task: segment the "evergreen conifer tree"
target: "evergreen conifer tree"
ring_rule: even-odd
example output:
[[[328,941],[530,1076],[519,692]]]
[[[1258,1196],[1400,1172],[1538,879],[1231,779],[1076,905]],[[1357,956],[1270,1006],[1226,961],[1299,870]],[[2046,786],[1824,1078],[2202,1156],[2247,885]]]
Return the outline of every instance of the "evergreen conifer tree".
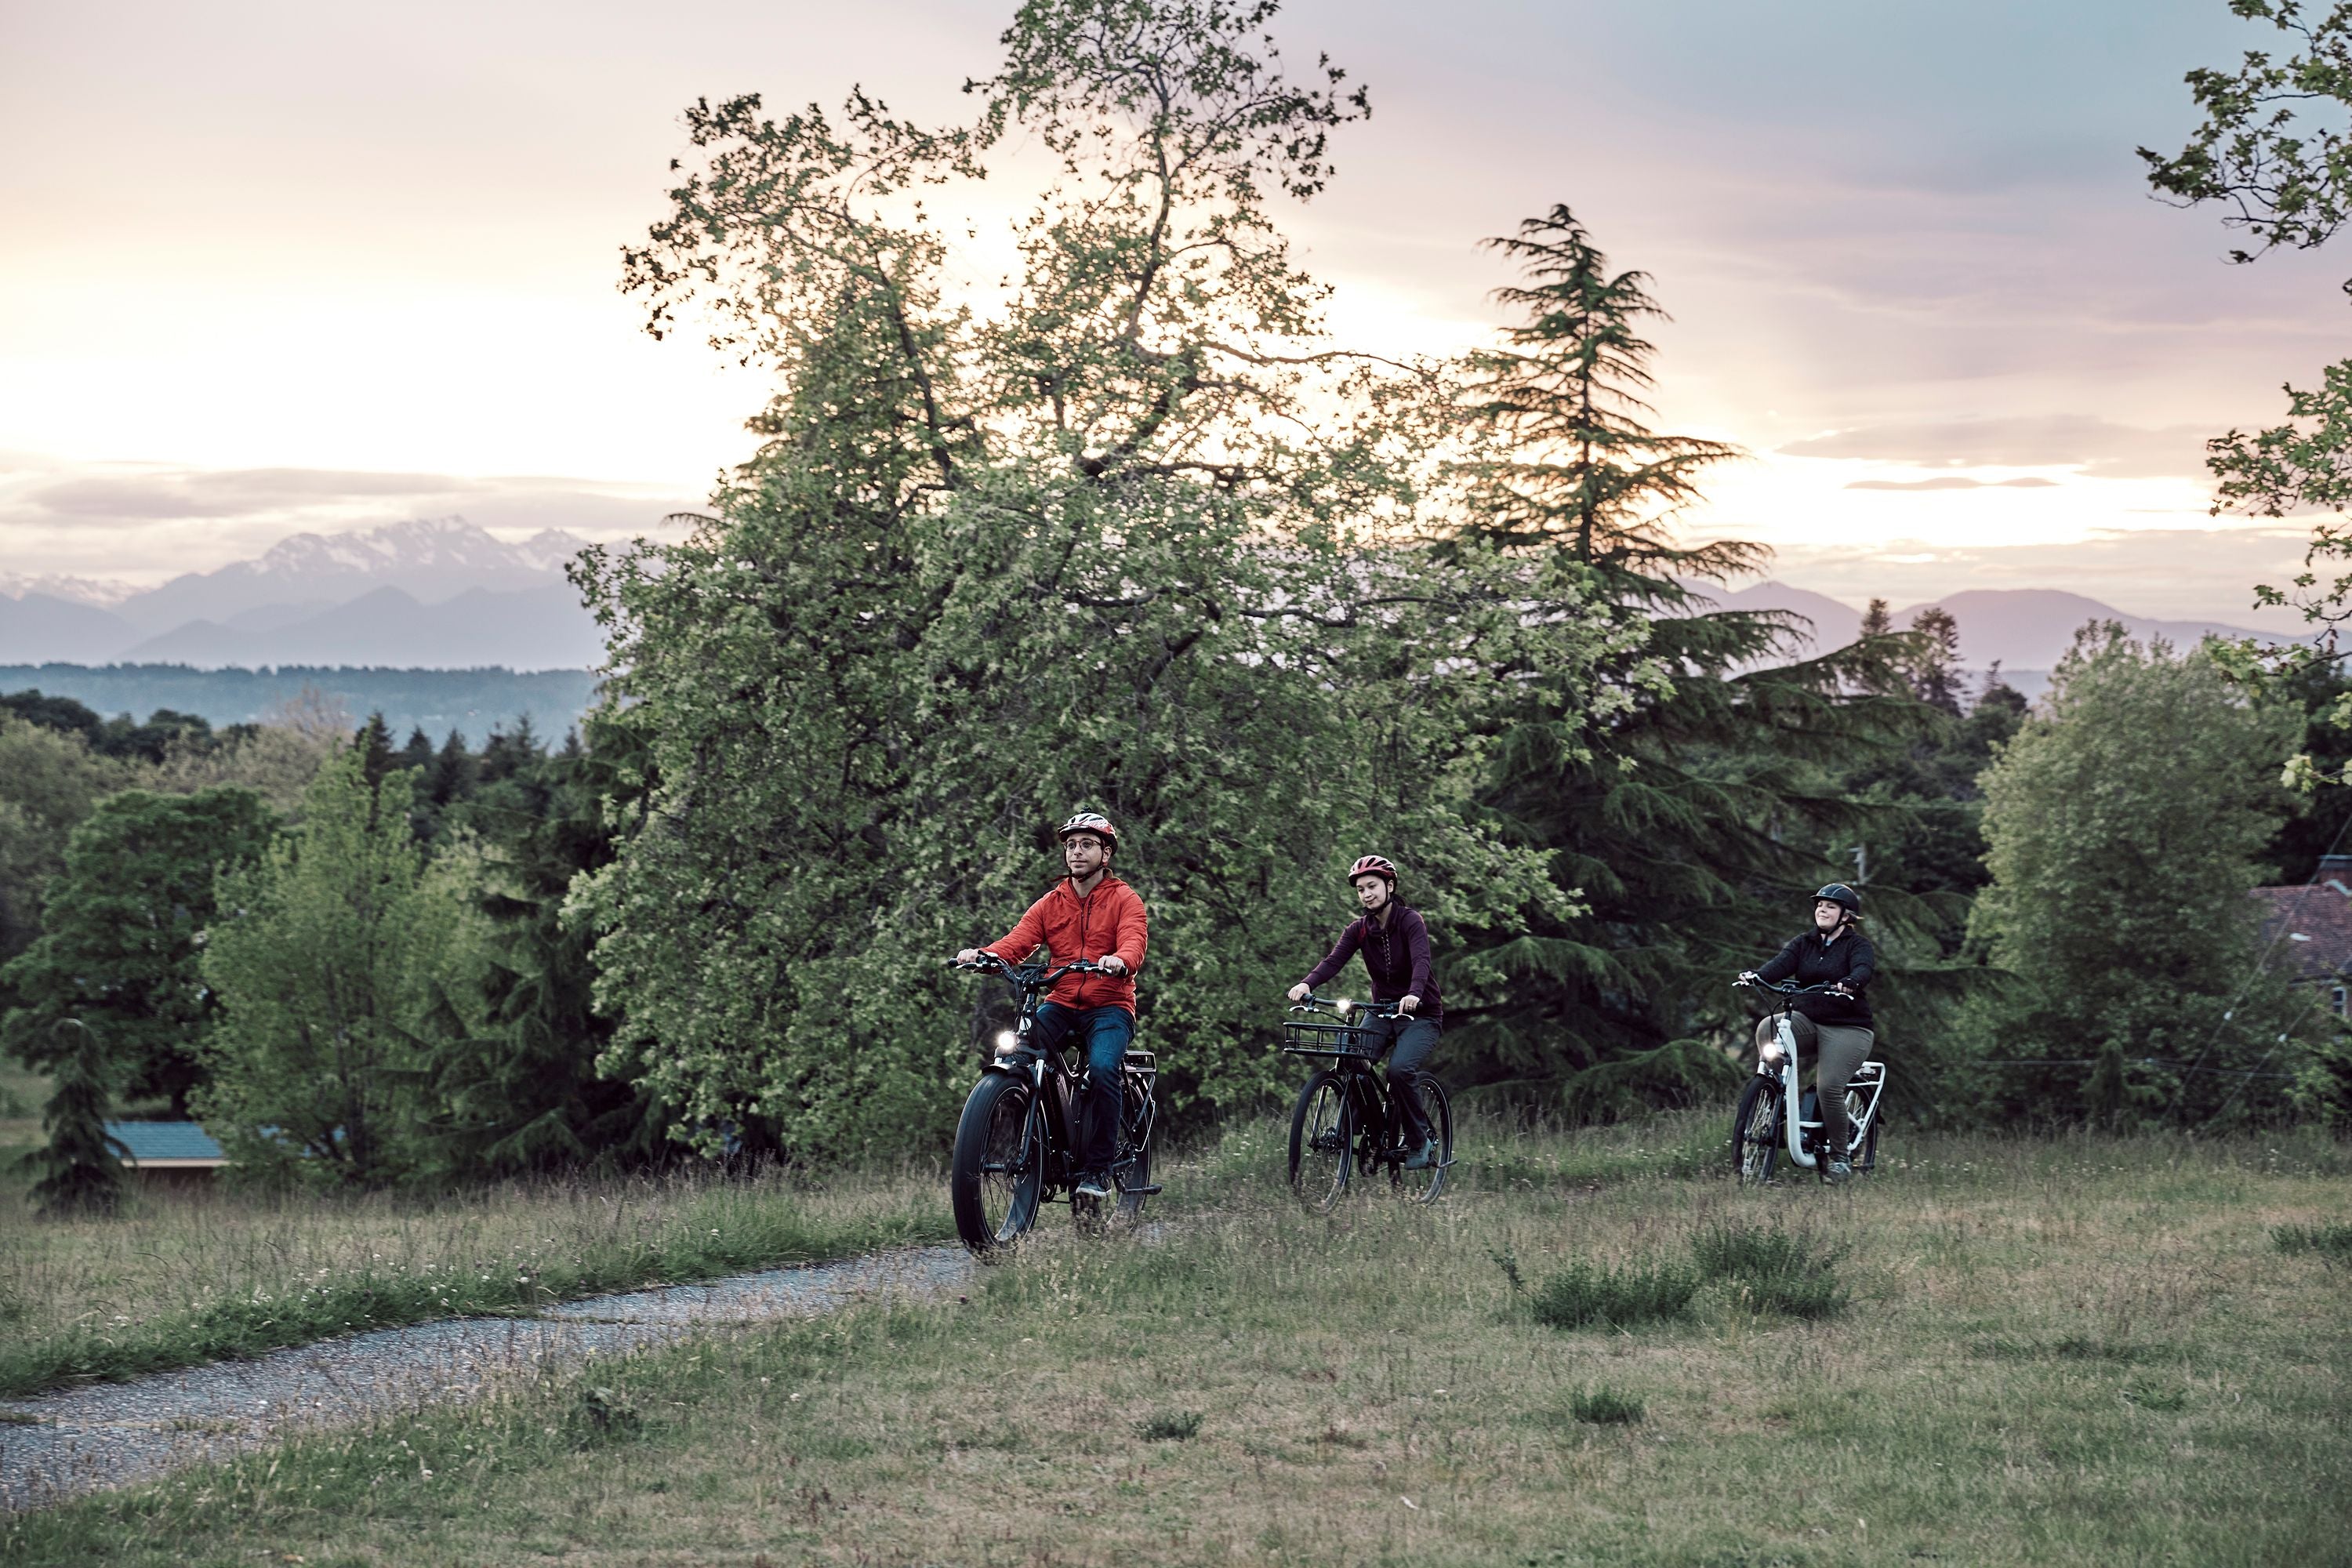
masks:
[[[122,1147],[107,1134],[103,1121],[111,1098],[111,1075],[98,1033],[79,1020],[61,1020],[54,1028],[58,1035],[74,1037],[60,1055],[43,1119],[49,1142],[28,1160],[41,1173],[29,1193],[44,1217],[69,1217],[82,1214],[111,1212],[121,1196],[123,1179],[120,1162]]]
[[[1622,707],[1595,722],[1535,680],[1498,736],[1485,807],[1510,839],[1553,849],[1556,876],[1589,906],[1585,913],[1517,934],[1491,933],[1486,956],[1517,974],[1505,1003],[1462,1016],[1457,1036],[1469,1078],[1586,1111],[1684,1098],[1734,1070],[1718,1046],[1734,1014],[1726,982],[1769,953],[1802,922],[1805,893],[1838,868],[1827,853],[1850,844],[1873,808],[1839,792],[1831,765],[1893,742],[1919,714],[1895,665],[1913,639],[1884,634],[1795,663],[1796,618],[1783,613],[1716,611],[1694,581],[1754,572],[1767,552],[1740,542],[1681,543],[1668,529],[1673,514],[1696,498],[1698,472],[1736,454],[1719,443],[1658,433],[1645,424],[1652,350],[1639,328],[1662,314],[1641,272],[1616,273],[1564,205],[1493,244],[1523,263],[1528,281],[1498,296],[1529,313],[1501,351],[1477,356],[1469,420],[1501,453],[1469,465],[1470,534],[1522,552],[1570,555],[1622,620],[1649,622],[1646,647],[1619,658],[1611,675]]]

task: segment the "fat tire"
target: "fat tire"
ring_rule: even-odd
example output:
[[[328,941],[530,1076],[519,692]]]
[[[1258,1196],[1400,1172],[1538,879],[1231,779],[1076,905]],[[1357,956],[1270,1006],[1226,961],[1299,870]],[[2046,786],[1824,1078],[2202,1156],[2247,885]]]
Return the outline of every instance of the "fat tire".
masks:
[[[1293,1190],[1306,1205],[1318,1213],[1328,1213],[1345,1192],[1349,1179],[1357,1133],[1353,1099],[1341,1074],[1326,1069],[1314,1073],[1302,1089],[1293,1110],[1288,1147],[1288,1176]],[[1319,1176],[1320,1164],[1302,1166],[1307,1155],[1328,1156],[1336,1152],[1337,1160],[1327,1176]],[[1327,1121],[1317,1108],[1328,1102],[1337,1118]],[[1336,1141],[1336,1151],[1328,1147],[1307,1148],[1309,1142]]]
[[[1780,1158],[1784,1093],[1779,1081],[1759,1073],[1751,1078],[1738,1104],[1732,1125],[1732,1152],[1735,1174],[1741,1185],[1763,1184],[1771,1181]]]
[[[950,1182],[952,1211],[960,1237],[971,1252],[982,1257],[1010,1243],[1034,1225],[1043,1190],[1043,1138],[1030,1086],[1003,1072],[985,1072],[970,1094],[959,1122],[951,1160]],[[1026,1167],[1003,1184],[1003,1215],[991,1215],[988,1164],[992,1150],[1002,1145],[1008,1118],[1013,1133],[1025,1145]]]

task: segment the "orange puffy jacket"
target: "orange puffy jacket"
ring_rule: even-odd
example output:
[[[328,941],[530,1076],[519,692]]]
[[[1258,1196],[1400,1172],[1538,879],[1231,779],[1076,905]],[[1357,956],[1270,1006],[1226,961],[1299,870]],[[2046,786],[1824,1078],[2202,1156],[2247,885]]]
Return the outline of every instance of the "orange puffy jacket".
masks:
[[[1115,953],[1129,971],[1123,976],[1074,974],[1063,976],[1049,991],[1047,1000],[1074,1008],[1116,1005],[1133,1014],[1136,995],[1133,976],[1142,967],[1147,951],[1148,918],[1143,901],[1131,887],[1114,876],[1106,875],[1088,896],[1079,898],[1066,876],[1028,909],[1009,934],[984,950],[1013,964],[1021,963],[1043,942],[1054,965]]]

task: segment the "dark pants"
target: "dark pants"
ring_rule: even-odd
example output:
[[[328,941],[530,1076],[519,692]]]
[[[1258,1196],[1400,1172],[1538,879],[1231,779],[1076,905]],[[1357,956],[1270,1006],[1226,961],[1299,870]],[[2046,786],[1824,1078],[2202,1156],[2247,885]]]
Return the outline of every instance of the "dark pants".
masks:
[[[1108,1172],[1117,1156],[1118,1134],[1123,1110],[1123,1072],[1125,1053],[1134,1037],[1135,1016],[1123,1007],[1109,1005],[1076,1009],[1046,1001],[1037,1007],[1031,1037],[1032,1044],[1043,1051],[1056,1051],[1075,1028],[1084,1042],[1087,1066],[1085,1108],[1085,1146],[1080,1152],[1080,1164],[1088,1172]]]
[[[1874,1038],[1873,1030],[1854,1026],[1819,1025],[1801,1013],[1791,1017],[1801,1068],[1807,1055],[1816,1057],[1816,1089],[1826,1142],[1833,1156],[1843,1157],[1849,1152],[1851,1130],[1845,1105],[1846,1089],[1854,1072],[1868,1057]],[[1755,1037],[1758,1049],[1776,1037],[1777,1014],[1766,1016],[1758,1026]]]
[[[1406,1016],[1384,1022],[1392,1047],[1386,1069],[1392,1100],[1400,1110],[1403,1145],[1413,1150],[1434,1135],[1421,1100],[1419,1087],[1425,1065],[1440,1041],[1441,1026],[1437,1021]]]

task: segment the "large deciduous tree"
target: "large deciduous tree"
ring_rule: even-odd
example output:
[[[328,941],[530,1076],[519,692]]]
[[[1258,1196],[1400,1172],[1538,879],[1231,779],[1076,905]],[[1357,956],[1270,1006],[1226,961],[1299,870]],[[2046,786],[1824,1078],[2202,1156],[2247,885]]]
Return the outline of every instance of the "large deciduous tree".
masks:
[[[2292,731],[2296,716],[2250,704],[2203,649],[2178,658],[2162,643],[2142,646],[2112,626],[2084,628],[2053,675],[2050,693],[1983,777],[1990,882],[1972,910],[1972,935],[2024,988],[1977,1015],[1990,1041],[1981,1085],[1995,1110],[2017,1119],[2202,1117],[2225,1104],[2261,1105],[2277,1096],[2245,1092],[2245,1073],[2294,1068],[2300,1049],[2280,1037],[2310,1011],[2258,972],[2256,860],[2284,809],[2270,759]]]
[[[1480,714],[1533,672],[1565,687],[1636,635],[1612,626],[1587,569],[1517,563],[1486,546],[1440,560],[1401,543],[1444,412],[1433,377],[1331,346],[1272,205],[1313,196],[1329,176],[1328,134],[1367,109],[1334,67],[1292,78],[1261,31],[1276,7],[1193,0],[1034,0],[1019,10],[973,126],[924,131],[857,92],[836,121],[814,109],[774,121],[750,98],[689,111],[699,162],[626,271],[663,333],[699,309],[715,344],[775,366],[782,390],[754,425],[769,440],[681,546],[587,561],[581,575],[613,639],[609,710],[645,819],[618,860],[574,890],[575,915],[597,927],[602,1000],[625,1016],[607,1067],[639,1074],[700,1144],[772,1138],[798,1152],[895,1149],[942,1141],[969,1074],[972,995],[939,972],[940,955],[1001,930],[1056,876],[1050,826],[1080,806],[1108,810],[1125,828],[1118,867],[1154,910],[1143,1019],[1180,1112],[1248,1104],[1284,1080],[1262,1020],[1344,917],[1344,865],[1374,844],[1411,864],[1433,916],[1507,932],[1532,909],[1565,909],[1536,851],[1507,847],[1454,810],[1493,727]],[[1056,159],[1000,300],[950,303],[942,282],[957,258],[925,191],[977,176],[1016,129]]]

